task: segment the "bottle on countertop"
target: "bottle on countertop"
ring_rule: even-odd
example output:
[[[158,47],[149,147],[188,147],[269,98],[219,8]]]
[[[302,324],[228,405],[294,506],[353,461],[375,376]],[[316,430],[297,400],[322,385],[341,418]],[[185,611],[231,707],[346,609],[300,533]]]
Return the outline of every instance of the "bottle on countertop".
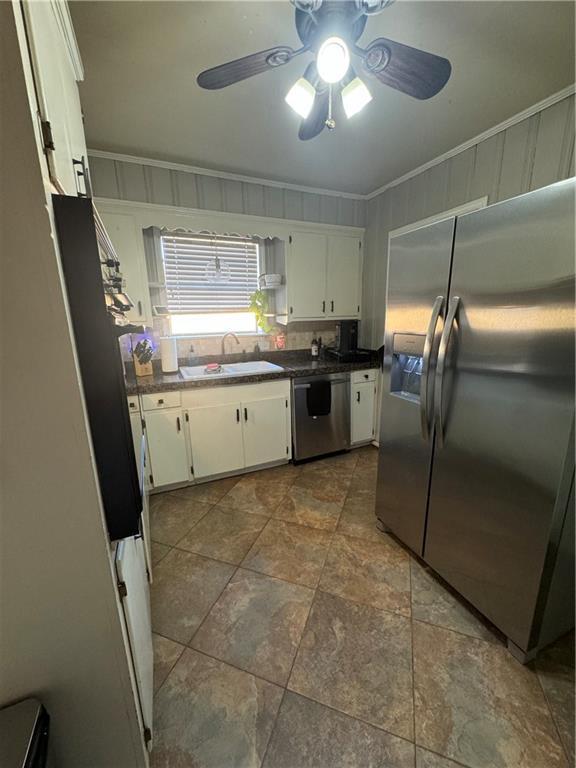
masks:
[[[319,352],[319,347],[317,338],[314,336],[311,342],[311,356],[314,358],[318,358]]]

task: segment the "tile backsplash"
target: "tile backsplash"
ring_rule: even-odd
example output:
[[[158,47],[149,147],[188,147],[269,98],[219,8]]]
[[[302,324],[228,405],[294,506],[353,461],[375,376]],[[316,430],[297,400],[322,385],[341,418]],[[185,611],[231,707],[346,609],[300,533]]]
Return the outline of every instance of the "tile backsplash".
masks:
[[[310,349],[311,342],[314,337],[321,336],[324,344],[330,344],[334,341],[336,333],[336,325],[334,321],[325,321],[296,322],[282,328],[286,337],[286,344],[285,349],[290,350]],[[178,337],[178,356],[181,361],[188,362],[192,356],[198,356],[217,355],[221,354],[222,334],[212,336],[196,336]],[[226,353],[230,354],[244,351],[251,353],[257,343],[262,351],[266,352],[274,349],[273,334],[244,334],[238,336],[240,342],[238,346],[232,337],[228,337],[226,341]],[[155,329],[146,334],[153,342],[155,349],[153,359],[160,358],[159,341],[161,334],[159,330]],[[131,358],[131,341],[130,336],[121,337],[121,346],[123,358],[127,360]]]

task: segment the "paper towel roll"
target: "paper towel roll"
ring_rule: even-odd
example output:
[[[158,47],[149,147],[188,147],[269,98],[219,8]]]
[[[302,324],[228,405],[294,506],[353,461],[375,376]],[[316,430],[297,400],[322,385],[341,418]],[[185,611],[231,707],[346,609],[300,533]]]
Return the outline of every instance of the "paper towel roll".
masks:
[[[162,372],[167,373],[174,373],[178,371],[178,360],[177,339],[173,337],[162,337],[160,340],[160,347]]]

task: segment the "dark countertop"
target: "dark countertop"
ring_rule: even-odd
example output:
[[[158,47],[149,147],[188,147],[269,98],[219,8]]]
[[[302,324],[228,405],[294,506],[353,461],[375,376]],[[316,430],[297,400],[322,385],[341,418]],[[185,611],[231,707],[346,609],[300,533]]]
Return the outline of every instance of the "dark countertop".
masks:
[[[128,395],[147,394],[178,390],[259,383],[265,381],[323,374],[364,370],[380,367],[377,353],[368,361],[345,363],[327,357],[317,360],[312,359],[309,353],[300,351],[288,352],[263,352],[258,355],[228,355],[224,358],[204,357],[198,358],[191,363],[187,361],[180,361],[180,365],[203,365],[218,361],[228,363],[256,360],[264,360],[282,366],[282,371],[240,376],[216,376],[210,379],[184,380],[179,373],[169,374],[162,373],[159,361],[155,361],[154,372],[151,376],[136,378],[133,373],[133,368],[127,363],[126,388]]]

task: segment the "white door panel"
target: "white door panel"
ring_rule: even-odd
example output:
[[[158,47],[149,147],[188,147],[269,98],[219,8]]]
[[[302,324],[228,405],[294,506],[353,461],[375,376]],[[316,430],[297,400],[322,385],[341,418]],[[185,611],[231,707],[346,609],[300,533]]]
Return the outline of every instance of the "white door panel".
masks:
[[[183,417],[181,409],[159,409],[161,410],[147,412],[145,417],[151,468],[154,487],[186,482],[190,479],[189,465],[185,437],[183,429]]]
[[[326,241],[326,235],[313,233],[297,233],[292,235],[292,241],[289,248],[287,270],[288,308],[288,317],[293,320],[311,318],[320,318],[324,316],[325,308]]]
[[[289,453],[288,449],[287,426],[286,415],[288,400],[284,397],[261,400],[242,404],[243,431],[245,466],[248,467],[288,458]]]
[[[326,285],[326,316],[341,317],[358,317],[360,309],[360,292],[361,260],[359,242],[358,237],[342,236],[329,236],[328,241]]]
[[[244,467],[244,454],[242,436],[241,403],[232,403],[228,404],[193,408],[188,410],[190,439],[194,477],[199,478],[235,471]]]
[[[374,433],[375,386],[374,382],[366,382],[352,385],[351,412],[351,443],[365,442],[373,439]]]
[[[122,587],[122,605],[128,636],[144,726],[152,733],[153,703],[153,653],[150,602],[143,539],[136,537],[130,537],[119,542],[116,553],[116,571],[118,580]]]

